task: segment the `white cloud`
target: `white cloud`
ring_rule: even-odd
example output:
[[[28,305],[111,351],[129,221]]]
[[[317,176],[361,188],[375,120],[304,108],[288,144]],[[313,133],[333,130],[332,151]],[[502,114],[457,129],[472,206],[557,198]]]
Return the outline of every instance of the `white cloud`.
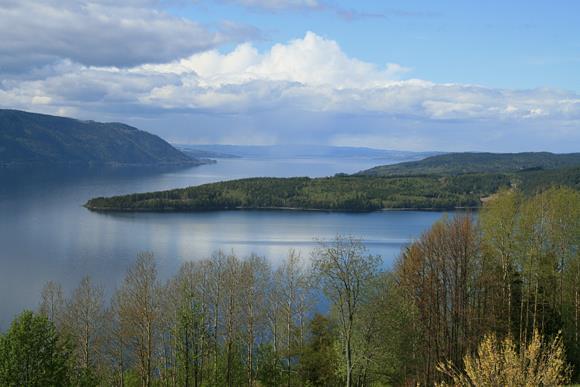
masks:
[[[211,50],[162,64],[134,66],[129,68],[86,66],[70,61],[62,61],[45,69],[33,80],[0,80],[0,106],[20,108],[55,113],[64,111],[75,112],[94,118],[111,117],[120,120],[166,115],[182,115],[184,121],[171,126],[187,127],[189,120],[202,120],[204,125],[198,134],[198,138],[236,138],[243,117],[244,131],[255,137],[261,135],[270,142],[301,139],[305,141],[344,144],[349,141],[362,145],[393,143],[395,147],[414,143],[423,148],[430,144],[439,149],[450,149],[441,145],[454,141],[462,146],[482,146],[489,140],[504,147],[509,136],[524,136],[526,141],[537,141],[538,146],[560,141],[569,145],[571,137],[580,141],[580,95],[573,92],[549,89],[517,90],[491,88],[475,85],[436,83],[424,80],[404,78],[411,70],[395,64],[378,65],[348,56],[336,42],[310,32],[303,37],[261,52],[249,44],[241,44],[226,54]],[[158,133],[174,130],[157,120]],[[191,122],[191,133],[195,133],[197,125]]]
[[[250,28],[227,23],[213,30],[187,19],[175,17],[154,6],[159,2],[152,0],[3,0],[0,10],[0,73],[20,72],[66,59],[86,65],[127,67],[147,63],[163,63],[209,49],[225,42],[242,41],[256,33]]]
[[[297,39],[285,44],[276,44],[267,53],[261,54],[250,44],[241,45],[226,55],[214,50],[192,56],[186,59],[163,65],[146,65],[136,70],[154,73],[169,73],[187,76],[192,74],[198,76],[201,82],[208,86],[237,85],[252,81],[275,81],[294,82],[311,86],[330,86],[337,89],[352,88],[371,88],[384,86],[409,70],[397,64],[389,64],[382,68],[347,56],[335,41],[323,38],[309,31],[303,39]]]

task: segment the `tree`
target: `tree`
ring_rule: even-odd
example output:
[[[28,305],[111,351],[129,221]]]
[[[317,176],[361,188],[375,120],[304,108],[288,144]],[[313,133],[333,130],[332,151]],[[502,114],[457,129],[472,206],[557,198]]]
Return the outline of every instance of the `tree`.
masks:
[[[221,251],[214,253],[209,261],[208,274],[209,281],[208,292],[209,296],[208,298],[209,312],[211,316],[211,327],[210,327],[212,338],[212,352],[213,384],[218,386],[220,373],[218,361],[220,353],[219,341],[221,329],[220,322],[222,318],[222,300],[224,296],[224,275],[226,263],[226,255]]]
[[[518,252],[518,215],[523,199],[522,194],[514,190],[505,190],[496,195],[486,203],[480,214],[480,220],[482,235],[482,252],[488,256],[494,271],[499,271],[500,275],[496,276],[498,289],[497,310],[491,311],[499,316],[506,316],[504,327],[496,327],[506,334],[511,334],[515,333],[514,326],[519,314],[515,312],[517,307],[514,303],[514,283],[516,275],[516,263]]]
[[[71,352],[67,345],[60,338],[53,323],[44,316],[35,314],[26,310],[13,321],[6,335],[0,338],[0,386],[61,386],[69,384],[70,376],[69,363],[71,359]]]
[[[233,254],[226,256],[223,275],[223,286],[222,309],[223,311],[225,363],[225,385],[231,387],[237,384],[239,359],[236,355],[239,349],[239,344],[241,320],[241,295],[239,291],[241,276],[241,263],[238,257]]]
[[[164,323],[162,335],[164,342],[165,361],[167,372],[173,382],[185,386],[198,386],[204,384],[204,368],[208,351],[207,344],[209,337],[209,321],[207,300],[208,286],[208,260],[193,262],[187,262],[182,265],[177,276],[170,280],[165,289],[163,303],[163,313],[162,319]]]
[[[450,359],[455,362],[459,362],[467,351],[475,349],[480,336],[489,329],[488,297],[493,294],[487,287],[483,279],[486,274],[485,263],[481,258],[478,240],[478,230],[469,215],[458,215],[453,218],[438,222],[416,241],[406,248],[399,260],[395,270],[396,280],[400,285],[405,297],[411,301],[417,313],[417,324],[419,332],[419,341],[417,355],[421,358],[422,368],[418,374],[421,384],[432,384],[436,377],[435,370],[437,363],[444,359]]]
[[[253,386],[255,381],[256,365],[255,357],[259,339],[264,336],[262,333],[266,325],[267,312],[266,293],[267,288],[271,275],[271,267],[264,257],[260,257],[256,255],[252,255],[242,262],[241,269],[241,287],[240,291],[242,295],[241,303],[242,309],[243,331],[242,335],[245,341],[247,382],[249,386]]]
[[[342,342],[344,361],[344,370],[346,377],[346,386],[351,387],[353,383],[353,336],[358,323],[359,313],[365,292],[365,288],[377,274],[380,258],[367,253],[366,249],[360,240],[350,237],[337,236],[331,243],[322,243],[313,254],[313,266],[322,289],[331,302],[338,316],[340,337]]]
[[[105,340],[106,344],[104,353],[111,371],[109,377],[111,384],[123,387],[125,384],[125,373],[129,366],[129,337],[133,327],[131,327],[128,314],[124,312],[123,307],[127,302],[123,299],[126,295],[124,292],[119,290],[113,294],[109,308],[105,312]]]
[[[123,321],[125,326],[124,331],[127,337],[127,343],[133,352],[133,358],[137,360],[137,367],[141,379],[142,385],[147,387],[151,386],[156,359],[156,354],[160,313],[159,297],[160,285],[157,278],[157,271],[153,253],[139,253],[135,264],[128,270],[121,290],[119,311],[120,317]]]
[[[300,254],[291,248],[286,259],[275,272],[274,277],[274,284],[278,298],[278,304],[277,311],[280,315],[277,319],[282,326],[279,330],[282,342],[284,346],[285,370],[286,383],[289,387],[292,383],[293,365],[299,358],[302,353],[304,345],[304,339],[305,319],[310,307],[310,291],[309,274]]]
[[[335,325],[326,317],[317,313],[312,318],[309,323],[309,337],[306,343],[300,364],[300,373],[307,386],[332,387],[337,385],[341,382],[338,377],[337,366],[340,360],[340,355],[335,348],[335,343],[338,339]]]
[[[411,385],[414,378],[419,370],[417,358],[417,354],[420,350],[418,344],[419,335],[417,310],[410,299],[396,281],[396,276],[390,272],[380,273],[367,290],[366,300],[361,309],[360,327],[354,335],[362,350],[358,354],[357,385]]]
[[[41,302],[39,308],[39,313],[44,316],[58,328],[61,324],[65,305],[63,293],[61,285],[58,282],[50,281],[44,285],[41,295]]]
[[[66,304],[63,321],[64,330],[71,339],[74,346],[74,357],[76,361],[79,374],[79,377],[87,381],[96,377],[97,369],[101,362],[103,339],[104,307],[103,292],[102,288],[95,286],[91,283],[90,277],[86,276],[81,280],[79,285],[74,291],[70,299]]]
[[[495,334],[486,335],[479,346],[476,354],[467,354],[464,358],[464,370],[457,369],[452,362],[443,362],[438,364],[438,370],[450,379],[451,385],[444,382],[437,385],[442,386],[452,385],[457,386],[548,386],[565,385],[570,382],[571,368],[567,365],[564,346],[560,335],[549,341],[545,341],[539,333],[535,331],[530,342],[526,345],[520,345],[519,349],[509,335],[501,343]]]

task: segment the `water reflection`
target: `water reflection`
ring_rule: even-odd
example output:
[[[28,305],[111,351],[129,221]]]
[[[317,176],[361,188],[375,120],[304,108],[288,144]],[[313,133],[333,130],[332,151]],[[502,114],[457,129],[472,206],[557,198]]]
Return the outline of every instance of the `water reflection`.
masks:
[[[401,247],[432,224],[441,214],[430,212],[381,212],[365,214],[348,214],[316,212],[266,211],[246,211],[198,213],[97,214],[81,207],[90,197],[167,189],[249,176],[328,176],[338,172],[350,173],[373,166],[374,160],[268,160],[237,159],[221,160],[218,164],[182,169],[90,169],[0,170],[0,328],[4,327],[14,314],[25,308],[35,308],[43,285],[48,279],[62,282],[66,291],[73,289],[83,275],[89,274],[110,293],[121,281],[126,269],[139,251],[153,251],[158,258],[160,275],[165,278],[175,272],[182,261],[206,257],[216,250],[234,251],[240,255],[247,255],[253,252],[267,256],[276,264],[286,255],[289,248],[299,248],[306,257],[316,244],[315,238],[332,238],[338,233],[362,236],[372,253],[384,255],[387,266],[398,253]]]

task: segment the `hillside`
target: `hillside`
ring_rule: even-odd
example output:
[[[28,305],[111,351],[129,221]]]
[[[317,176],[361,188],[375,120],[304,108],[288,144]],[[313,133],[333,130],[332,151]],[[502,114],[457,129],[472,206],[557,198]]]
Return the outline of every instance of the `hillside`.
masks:
[[[121,123],[102,123],[12,110],[0,110],[0,166],[62,164],[76,164],[143,165],[179,165],[200,163],[199,161],[184,154],[157,136]]]
[[[442,177],[437,175],[396,177],[340,176],[325,178],[253,178],[216,183],[174,190],[92,199],[84,205],[89,209],[99,211],[195,211],[249,209],[291,209],[312,210],[367,211],[386,209],[438,209],[475,208],[481,205],[482,199],[495,193],[504,188],[517,187],[529,195],[551,186],[566,186],[580,190],[580,167],[554,170],[530,170],[511,174],[495,173],[466,174]]]
[[[358,175],[375,176],[403,176],[426,175],[457,175],[467,173],[504,173],[515,172],[530,169],[551,169],[580,166],[580,153],[556,154],[545,152],[528,152],[526,153],[455,153],[432,156],[418,161],[413,161],[375,167],[358,173]]]

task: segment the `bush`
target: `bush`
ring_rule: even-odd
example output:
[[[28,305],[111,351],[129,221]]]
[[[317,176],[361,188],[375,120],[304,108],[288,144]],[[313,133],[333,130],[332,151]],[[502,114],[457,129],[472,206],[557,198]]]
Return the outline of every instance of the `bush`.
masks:
[[[478,347],[477,354],[464,356],[464,371],[459,371],[451,362],[441,363],[436,368],[450,379],[451,385],[458,386],[539,386],[564,385],[570,382],[571,368],[567,365],[564,346],[560,334],[548,342],[543,340],[542,336],[536,331],[528,344],[521,344],[519,352],[513,340],[509,336],[500,342],[494,334],[486,335]],[[438,385],[443,386],[450,385],[444,382]]]

